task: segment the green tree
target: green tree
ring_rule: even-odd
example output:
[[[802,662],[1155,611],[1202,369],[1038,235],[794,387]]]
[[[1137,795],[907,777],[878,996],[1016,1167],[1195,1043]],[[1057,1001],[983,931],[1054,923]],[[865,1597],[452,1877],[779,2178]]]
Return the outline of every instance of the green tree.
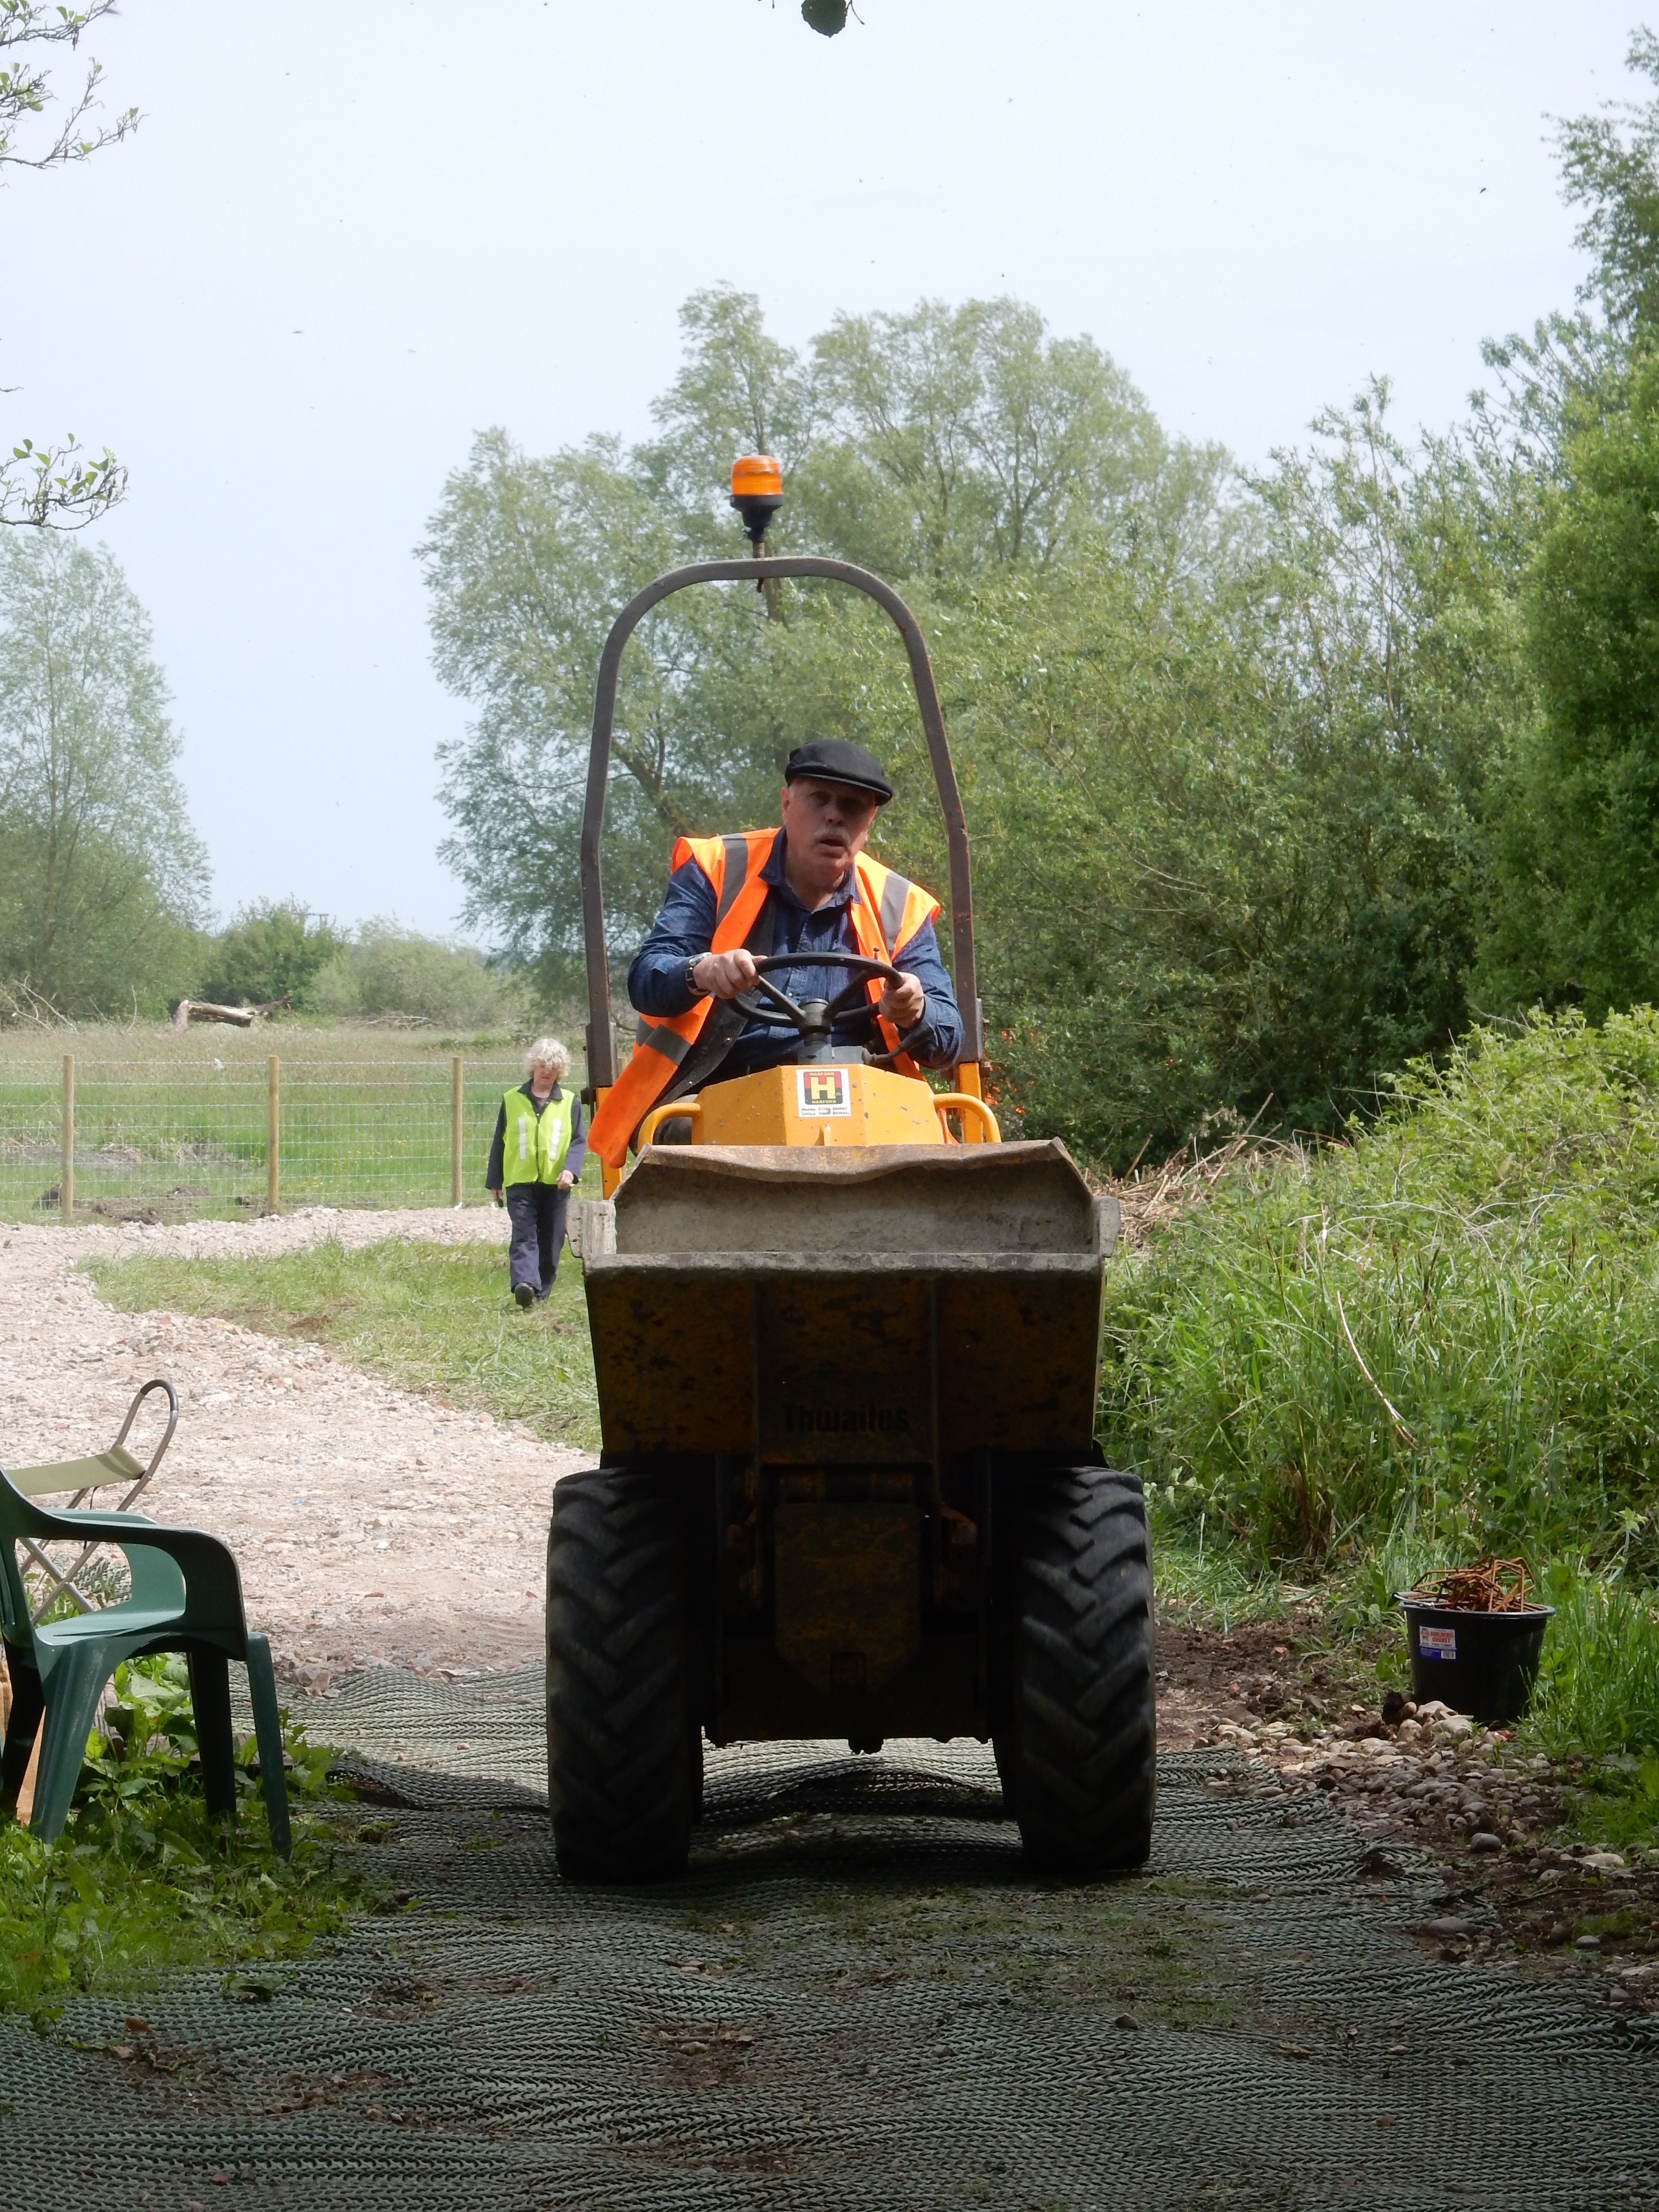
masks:
[[[208,947],[198,994],[219,1004],[261,1005],[284,998],[299,1002],[319,971],[341,951],[347,940],[325,916],[312,915],[299,901],[262,901],[243,909]]]
[[[1653,519],[1659,509],[1659,357],[1640,347],[1615,389],[1583,396],[1572,410],[1562,451],[1562,480],[1551,488],[1529,595],[1530,640],[1544,707],[1541,722],[1517,763],[1498,850],[1504,893],[1488,948],[1488,963],[1508,997],[1579,1003],[1595,1019],[1609,1010],[1659,1000],[1659,641],[1653,615],[1659,600],[1659,550]]]
[[[678,312],[684,352],[678,374],[651,409],[659,434],[629,455],[627,465],[657,504],[674,514],[687,557],[716,557],[732,550],[733,520],[726,495],[732,462],[740,453],[768,453],[781,461],[790,489],[790,501],[775,520],[768,539],[775,550],[788,550],[799,537],[798,475],[812,452],[817,407],[811,381],[798,355],[767,333],[758,298],[726,285],[693,293]]]
[[[789,501],[775,533],[778,550],[806,544],[939,586],[981,568],[1046,562],[1091,512],[1113,544],[1197,542],[1212,530],[1220,477],[1217,456],[1169,445],[1122,374],[1089,341],[1051,341],[1035,313],[1006,301],[836,325],[805,361],[768,335],[755,298],[722,288],[693,295],[681,313],[686,347],[680,372],[654,410],[657,435],[634,451],[605,439],[538,460],[490,431],[449,483],[422,549],[439,674],[477,711],[471,731],[443,752],[444,797],[455,830],[444,851],[469,890],[468,918],[505,951],[547,963],[555,984],[580,948],[576,854],[599,644],[622,604],[661,568],[743,545],[724,489],[735,452],[775,450],[788,469]],[[867,707],[836,678],[837,656],[856,638],[883,636],[891,665],[902,666],[885,623],[816,588],[778,592],[684,595],[653,614],[629,649],[619,698],[604,866],[611,935],[619,951],[637,938],[657,905],[672,836],[768,815],[787,751],[805,736],[867,722]]]
[[[134,1001],[153,1011],[188,980],[208,874],[205,853],[191,825],[176,769],[180,743],[167,715],[168,696],[145,614],[108,551],[76,546],[49,533],[0,534],[0,974],[22,980],[67,1012],[120,1011]]]
[[[1583,212],[1577,241],[1592,257],[1577,317],[1550,319],[1528,343],[1514,339],[1492,356],[1510,378],[1510,435],[1534,471],[1536,529],[1523,601],[1538,710],[1521,721],[1496,776],[1489,835],[1489,911],[1474,986],[1483,1005],[1502,1011],[1532,1004],[1581,1005],[1592,1015],[1659,996],[1659,878],[1652,855],[1659,815],[1659,656],[1650,634],[1659,567],[1650,546],[1659,485],[1659,94],[1562,122],[1558,135],[1565,198]],[[1628,68],[1659,87],[1659,41],[1644,29],[1632,39]]]
[[[685,519],[609,441],[539,460],[523,456],[500,431],[477,439],[468,465],[451,477],[422,552],[432,598],[434,659],[441,678],[477,710],[467,736],[441,750],[442,793],[455,830],[441,850],[468,888],[468,915],[494,946],[517,960],[541,963],[555,994],[580,945],[577,845],[586,777],[598,646],[623,604],[653,574],[687,556]],[[606,900],[618,944],[638,933],[659,896],[664,858],[674,836],[744,803],[742,741],[711,729],[696,712],[696,678],[724,609],[707,595],[686,595],[647,619],[625,660],[618,696],[605,851]]]
[[[1557,147],[1561,163],[1564,199],[1583,212],[1576,242],[1591,256],[1591,270],[1581,289],[1581,297],[1600,303],[1609,325],[1626,336],[1659,330],[1659,99],[1607,103],[1600,112],[1564,119],[1558,127]],[[1626,70],[1659,87],[1659,39],[1645,26],[1633,33],[1626,55]]]
[[[969,588],[922,599],[974,840],[980,971],[1001,1103],[1012,1122],[1122,1166],[1146,1146],[1158,1156],[1218,1111],[1306,1128],[1333,1129],[1407,1056],[1447,1043],[1468,1018],[1463,978],[1481,908],[1480,843],[1486,765],[1528,694],[1510,552],[1498,558],[1504,477],[1466,446],[1408,450],[1390,434],[1380,389],[1322,422],[1321,438],[1255,482],[1252,524],[1228,560],[1193,578],[1165,561],[1071,557],[1035,574],[1018,567],[983,573]],[[840,642],[834,674],[862,709],[861,733],[893,764],[907,799],[925,790],[927,771],[901,672],[875,637]],[[944,860],[931,804],[883,817],[884,856],[937,885]]]
[[[960,306],[926,301],[908,314],[842,315],[814,343],[814,381],[822,428],[803,488],[803,508],[824,541],[893,576],[946,578],[1011,562],[1042,566],[1083,541],[1119,550],[1159,513],[1172,453],[1148,406],[1124,373],[1088,337],[1054,338],[1035,309],[1006,298]]]
[[[441,672],[481,711],[446,759],[453,860],[469,885],[471,918],[508,951],[569,963],[580,945],[575,859],[597,650],[617,608],[659,568],[740,543],[722,496],[726,460],[744,447],[781,450],[791,498],[778,538],[866,562],[901,583],[928,630],[975,836],[981,988],[1009,1111],[1106,1159],[1177,1141],[1216,1109],[1333,1128],[1389,1067],[1448,1042],[1468,1017],[1466,976],[1486,898],[1482,858],[1490,775],[1531,705],[1516,596],[1535,505],[1536,471],[1507,422],[1479,415],[1457,435],[1407,447],[1389,425],[1385,386],[1321,420],[1313,445],[1245,482],[1217,451],[1168,441],[1129,381],[1091,341],[1053,339],[1033,311],[1004,301],[837,320],[804,361],[769,337],[754,300],[724,289],[687,302],[685,358],[642,448],[599,441],[538,462],[490,433],[450,484],[425,548]],[[611,942],[624,952],[655,909],[671,836],[768,818],[788,749],[807,734],[854,737],[890,762],[900,796],[878,825],[881,855],[936,887],[945,880],[943,844],[902,653],[886,619],[852,595],[811,586],[678,598],[654,618],[625,661],[605,859]]]
[[[338,1015],[415,1020],[462,1034],[521,1030],[534,1018],[526,971],[489,964],[474,949],[435,939],[404,927],[391,917],[377,917],[363,924],[307,988],[306,1004],[312,1011]]]
[[[129,109],[107,124],[94,123],[102,66],[93,60],[82,86],[53,127],[40,132],[33,127],[53,101],[50,73],[37,58],[40,50],[67,46],[73,51],[89,26],[114,12],[115,0],[94,0],[79,9],[36,0],[0,0],[0,173],[15,166],[45,171],[84,160],[128,136],[140,120],[137,109]],[[127,473],[106,448],[97,459],[88,458],[73,435],[60,442],[40,447],[25,436],[0,463],[0,524],[81,527],[108,510],[125,493]]]

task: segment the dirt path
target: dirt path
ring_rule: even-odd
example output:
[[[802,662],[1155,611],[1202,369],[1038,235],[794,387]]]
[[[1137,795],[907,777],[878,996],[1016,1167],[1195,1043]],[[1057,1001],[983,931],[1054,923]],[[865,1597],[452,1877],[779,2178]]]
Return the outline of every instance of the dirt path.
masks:
[[[279,1670],[298,1683],[321,1688],[336,1674],[386,1662],[429,1674],[500,1669],[533,1662],[542,1651],[543,1554],[553,1483],[588,1459],[484,1415],[459,1412],[374,1380],[316,1346],[289,1344],[215,1319],[113,1313],[74,1267],[84,1255],[269,1256],[336,1237],[352,1248],[396,1237],[443,1243],[505,1242],[505,1217],[491,1209],[383,1212],[313,1209],[254,1223],[203,1222],[175,1226],[0,1229],[0,1464],[24,1465],[82,1455],[110,1442],[136,1387],[158,1373],[173,1381],[181,1401],[178,1433],[144,1503],[156,1517],[204,1526],[233,1545],[241,1565],[251,1619],[270,1632]]]

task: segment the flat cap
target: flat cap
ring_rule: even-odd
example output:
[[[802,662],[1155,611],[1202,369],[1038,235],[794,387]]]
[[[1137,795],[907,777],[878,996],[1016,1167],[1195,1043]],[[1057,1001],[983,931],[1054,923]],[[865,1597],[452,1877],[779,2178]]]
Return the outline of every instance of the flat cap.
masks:
[[[787,783],[804,777],[842,785],[873,793],[880,805],[893,799],[894,790],[877,760],[863,747],[839,738],[811,740],[790,753],[783,773]]]

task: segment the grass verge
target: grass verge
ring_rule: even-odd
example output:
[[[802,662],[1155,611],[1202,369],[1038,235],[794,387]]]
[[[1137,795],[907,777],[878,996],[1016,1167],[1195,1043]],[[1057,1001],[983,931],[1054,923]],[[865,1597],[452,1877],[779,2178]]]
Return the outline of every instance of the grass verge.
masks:
[[[349,1251],[333,1241],[277,1258],[199,1260],[148,1256],[83,1263],[102,1297],[125,1312],[164,1310],[225,1319],[270,1335],[304,1338],[403,1388],[506,1419],[521,1420],[549,1439],[598,1449],[597,1402],[580,1263],[567,1251],[552,1294],[544,1305],[522,1313],[508,1297],[505,1253],[495,1246],[439,1246],[394,1240]]]
[[[1653,1382],[1659,1338],[1659,1014],[1644,1008],[1591,1030],[1576,1017],[1534,1019],[1517,1036],[1477,1030],[1443,1070],[1412,1070],[1377,1124],[1342,1146],[1257,1163],[1109,1277],[1103,1419],[1110,1455],[1145,1474],[1170,1511],[1265,1568],[1291,1564],[1305,1575],[1392,1550],[1397,1564],[1453,1564],[1491,1550],[1629,1567],[1643,1581],[1659,1577],[1659,1428]]]
[[[1624,1851],[1659,1844],[1659,1449],[1653,1379],[1659,1354],[1659,1013],[1642,1008],[1591,1029],[1577,1017],[1535,1018],[1516,1035],[1477,1030],[1442,1068],[1409,1071],[1376,1125],[1320,1153],[1264,1155],[1115,1267],[1108,1288],[1103,1425],[1110,1455],[1146,1476],[1163,1543],[1160,1583],[1207,1624],[1271,1619],[1287,1571],[1311,1585],[1319,1635],[1370,1654],[1379,1681],[1407,1672],[1394,1597],[1424,1575],[1490,1552],[1524,1556],[1555,1612],[1522,1749],[1547,1753],[1565,1781],[1570,1828]]]

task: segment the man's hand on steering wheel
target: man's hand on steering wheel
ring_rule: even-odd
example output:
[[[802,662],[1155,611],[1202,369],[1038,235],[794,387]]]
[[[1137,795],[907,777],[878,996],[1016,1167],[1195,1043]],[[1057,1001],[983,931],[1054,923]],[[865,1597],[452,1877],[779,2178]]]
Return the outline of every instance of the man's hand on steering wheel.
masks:
[[[745,948],[738,948],[729,952],[703,954],[691,964],[691,979],[696,990],[721,1000],[731,1000],[754,984],[757,975],[756,957]]]
[[[878,1012],[902,1034],[914,1028],[921,1021],[925,1010],[925,995],[921,983],[913,975],[902,974],[885,981],[878,1005]]]

